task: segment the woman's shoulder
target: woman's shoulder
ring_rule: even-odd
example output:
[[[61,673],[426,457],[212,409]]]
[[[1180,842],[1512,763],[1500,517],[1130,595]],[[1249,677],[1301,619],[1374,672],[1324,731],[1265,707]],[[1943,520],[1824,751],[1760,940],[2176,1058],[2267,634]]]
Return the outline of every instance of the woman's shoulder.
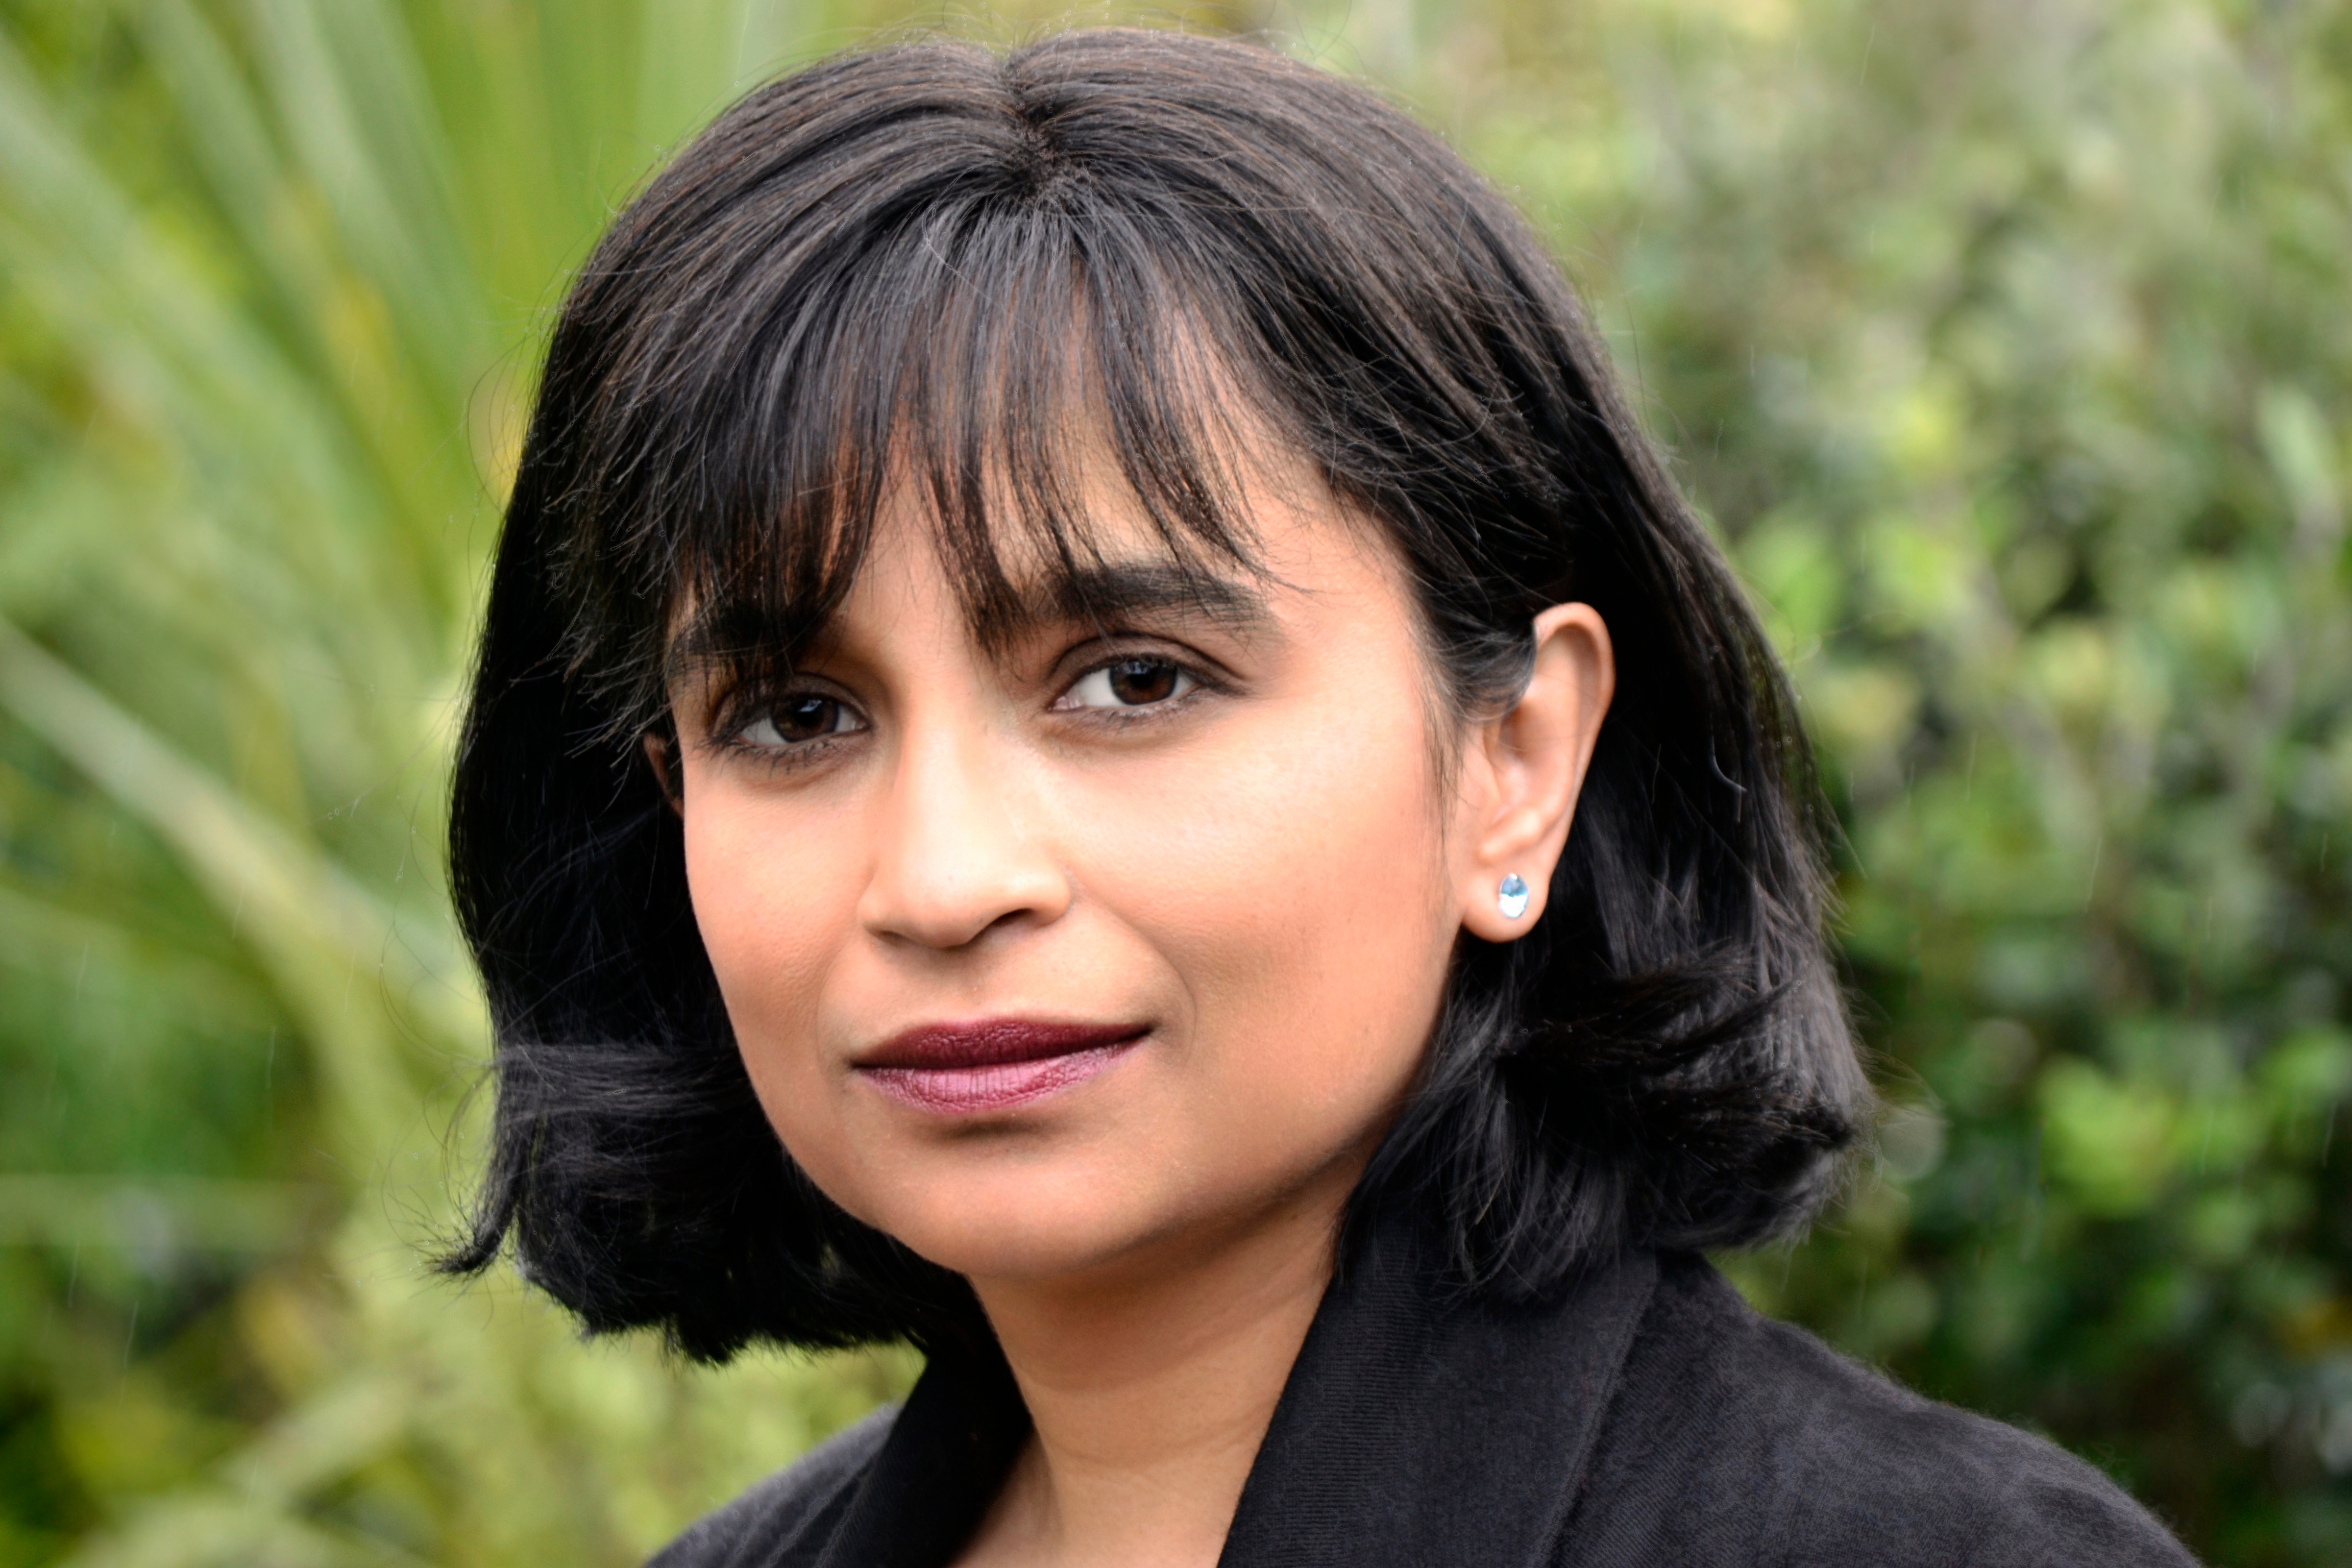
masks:
[[[1757,1314],[1707,1263],[1686,1257],[1664,1258],[1657,1291],[1631,1347],[1580,1507],[1585,1525],[1633,1549],[1626,1560],[1970,1564],[2192,1564],[2189,1555],[2158,1521],[2102,1472],[2042,1437],[1909,1392],[1800,1330]]]
[[[796,1562],[810,1557],[830,1536],[859,1479],[887,1439],[898,1408],[886,1406],[825,1441],[805,1456],[698,1521],[647,1563],[646,1568],[734,1568]]]

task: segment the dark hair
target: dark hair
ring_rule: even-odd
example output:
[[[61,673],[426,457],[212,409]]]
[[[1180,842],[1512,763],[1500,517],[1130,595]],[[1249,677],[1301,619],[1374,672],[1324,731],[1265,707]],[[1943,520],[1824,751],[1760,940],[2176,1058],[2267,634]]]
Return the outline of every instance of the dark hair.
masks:
[[[641,742],[665,731],[664,661],[682,606],[698,647],[737,664],[788,662],[841,602],[891,478],[920,483],[976,627],[1004,606],[1000,530],[1019,528],[1077,584],[1092,546],[1068,493],[1078,437],[1108,445],[1180,571],[1253,560],[1232,478],[1237,432],[1299,454],[1407,567],[1439,685],[1456,714],[1508,702],[1529,669],[1532,616],[1556,602],[1589,601],[1612,628],[1620,678],[1542,922],[1515,944],[1462,939],[1421,1088],[1350,1200],[1349,1236],[1402,1205],[1429,1216],[1474,1289],[1541,1292],[1622,1247],[1736,1246],[1789,1231],[1819,1205],[1870,1104],[1822,936],[1822,816],[1785,682],[1726,564],[1637,430],[1569,287],[1519,217],[1433,136],[1370,92],[1253,46],[1167,34],[1087,30],[1000,54],[959,42],[918,42],[836,58],[754,92],[720,117],[628,206],[585,265],[556,326],[499,547],[454,791],[453,882],[495,1018],[496,1142],[474,1229],[446,1267],[478,1270],[510,1242],[522,1270],[596,1331],[657,1324],[688,1354],[721,1358],[756,1338],[808,1345],[960,1339],[977,1321],[965,1284],[839,1211],[785,1155],[752,1094],[688,903],[679,827]]]

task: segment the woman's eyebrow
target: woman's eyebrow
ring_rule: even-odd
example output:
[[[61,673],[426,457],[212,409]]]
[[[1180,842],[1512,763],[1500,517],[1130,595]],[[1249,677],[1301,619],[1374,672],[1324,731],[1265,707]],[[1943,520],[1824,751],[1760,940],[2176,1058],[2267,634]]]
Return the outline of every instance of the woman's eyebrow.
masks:
[[[1169,616],[1206,622],[1231,632],[1245,633],[1265,628],[1274,620],[1264,592],[1251,583],[1203,569],[1163,561],[1110,562],[1076,565],[1033,591],[1018,593],[1003,623],[1004,632],[1015,636],[1056,625],[1085,624],[1100,625],[1141,616]]]
[[[673,681],[709,666],[740,662],[755,650],[762,654],[803,647],[815,629],[771,607],[762,605],[724,602],[700,605],[685,616],[669,636],[663,649],[661,667],[665,679]]]

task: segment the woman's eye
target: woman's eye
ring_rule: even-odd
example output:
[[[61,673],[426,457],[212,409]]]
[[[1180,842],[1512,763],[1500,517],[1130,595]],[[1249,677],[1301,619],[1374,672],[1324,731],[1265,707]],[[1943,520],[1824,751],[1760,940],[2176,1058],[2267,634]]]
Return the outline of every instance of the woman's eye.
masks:
[[[1111,661],[1083,675],[1054,706],[1062,710],[1136,708],[1165,702],[1186,694],[1200,685],[1197,678],[1169,659],[1139,655]]]
[[[780,749],[859,729],[855,713],[840,700],[817,694],[802,694],[771,703],[740,731],[740,740],[755,748]]]

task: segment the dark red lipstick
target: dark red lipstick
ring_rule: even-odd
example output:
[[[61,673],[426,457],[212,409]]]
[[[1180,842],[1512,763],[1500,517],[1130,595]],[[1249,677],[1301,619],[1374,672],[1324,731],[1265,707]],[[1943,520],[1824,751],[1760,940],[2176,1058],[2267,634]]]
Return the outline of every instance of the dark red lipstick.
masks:
[[[1106,1069],[1144,1038],[1149,1026],[1060,1024],[1004,1018],[919,1026],[895,1037],[854,1063],[856,1072],[887,1095],[914,1108],[940,1114],[973,1114],[1008,1110],[1068,1089]]]

